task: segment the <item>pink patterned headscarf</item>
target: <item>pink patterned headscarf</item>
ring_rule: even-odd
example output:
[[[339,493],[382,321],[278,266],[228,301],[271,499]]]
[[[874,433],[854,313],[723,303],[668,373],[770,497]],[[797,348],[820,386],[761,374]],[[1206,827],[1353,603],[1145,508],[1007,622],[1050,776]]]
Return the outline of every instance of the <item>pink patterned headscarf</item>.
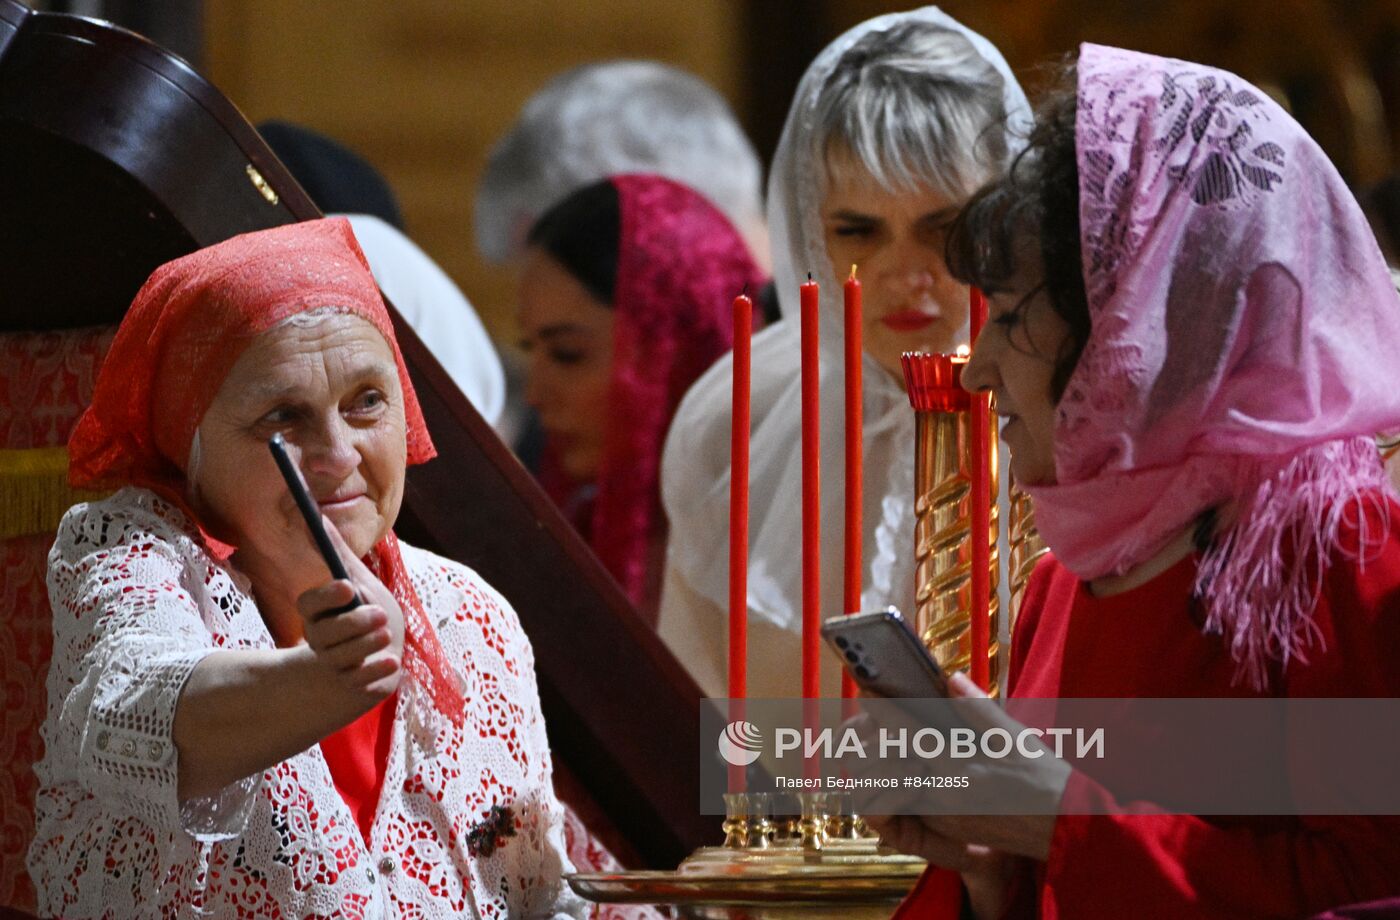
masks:
[[[1257,688],[1266,687],[1271,666],[1285,665],[1320,638],[1310,618],[1316,591],[1344,514],[1357,513],[1353,498],[1376,499],[1387,486],[1372,434],[1400,426],[1400,391],[1394,370],[1400,357],[1400,301],[1361,210],[1326,155],[1292,118],[1261,91],[1232,74],[1200,65],[1087,44],[1079,54],[1077,132],[1083,269],[1093,330],[1058,407],[1055,434],[1056,485],[1029,486],[1042,535],[1064,565],[1085,580],[1124,572],[1155,554],[1209,508],[1233,509],[1198,568],[1197,587],[1207,606],[1207,630],[1225,634],[1244,676]]]

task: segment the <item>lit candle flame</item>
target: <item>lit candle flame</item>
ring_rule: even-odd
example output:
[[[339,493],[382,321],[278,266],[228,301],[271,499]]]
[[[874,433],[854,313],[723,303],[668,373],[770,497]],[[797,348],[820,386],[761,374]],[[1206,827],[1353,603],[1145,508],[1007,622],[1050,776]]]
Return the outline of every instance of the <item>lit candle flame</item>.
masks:
[[[957,346],[956,355],[965,358],[970,356],[971,350],[969,346],[965,344]]]

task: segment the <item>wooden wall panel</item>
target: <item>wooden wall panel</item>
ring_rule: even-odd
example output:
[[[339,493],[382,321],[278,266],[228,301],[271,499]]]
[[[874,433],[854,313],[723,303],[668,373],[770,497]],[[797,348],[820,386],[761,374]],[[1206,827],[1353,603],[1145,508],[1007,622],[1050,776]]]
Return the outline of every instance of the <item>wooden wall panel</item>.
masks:
[[[280,118],[302,123],[333,136],[363,153],[389,178],[400,198],[410,235],[443,266],[480,310],[492,334],[506,342],[514,341],[514,292],[509,272],[483,263],[476,254],[471,225],[474,190],[491,144],[503,133],[530,94],[558,72],[581,63],[612,57],[648,57],[686,68],[712,83],[734,103],[741,85],[741,0],[689,0],[685,3],[657,3],[646,0],[579,3],[562,0],[395,0],[338,0],[334,3],[287,3],[280,0],[205,0],[206,71],[252,121]]]
[[[798,76],[812,55],[841,30],[870,16],[910,6],[899,0],[694,0],[688,2],[531,0],[340,0],[334,3],[286,3],[279,0],[204,0],[207,72],[254,120],[279,117],[308,124],[356,147],[385,172],[400,195],[411,234],[443,265],[481,310],[493,334],[507,343],[515,339],[510,273],[480,262],[471,237],[472,194],[488,151],[531,93],[562,69],[592,60],[623,56],[656,58],[688,69],[708,80],[729,98],[764,152],[771,151]],[[1400,130],[1400,57],[1400,0],[943,0],[943,8],[996,41],[1032,91],[1045,80],[1041,66],[1092,40],[1194,59],[1235,69],[1295,102],[1295,112],[1351,180],[1370,183],[1391,170]]]
[[[997,43],[1032,95],[1049,80],[1057,68],[1044,66],[1066,58],[1085,40],[1217,65],[1241,74],[1283,101],[1330,155],[1345,178],[1360,185],[1375,182],[1395,169],[1395,140],[1400,138],[1400,7],[1395,0],[1047,0],[942,0],[940,7]],[[909,7],[897,0],[824,0],[828,13],[826,29],[832,35],[872,16]]]

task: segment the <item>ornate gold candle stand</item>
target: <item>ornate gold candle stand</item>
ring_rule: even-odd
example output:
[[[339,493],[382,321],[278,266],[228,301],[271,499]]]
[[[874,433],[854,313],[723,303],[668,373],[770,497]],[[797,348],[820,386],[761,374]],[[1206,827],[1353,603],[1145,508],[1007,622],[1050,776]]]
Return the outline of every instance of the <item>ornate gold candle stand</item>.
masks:
[[[1023,599],[1026,585],[1037,562],[1048,550],[1035,527],[1035,519],[1030,497],[1019,488],[1013,478],[1009,487],[1010,527],[1008,542],[1009,554],[1010,611],[1013,627]]]
[[[697,850],[675,870],[574,874],[567,879],[576,892],[594,902],[659,904],[677,907],[684,916],[699,918],[821,918],[857,920],[888,917],[925,870],[925,861],[886,848],[853,810],[849,793],[798,793],[799,815],[774,816],[771,796],[760,793],[732,793],[725,796],[724,844]],[[959,355],[905,355],[906,382],[916,414],[916,629],[939,662],[948,670],[968,668],[971,655],[971,576],[972,568],[970,395],[961,389],[960,376],[967,359]],[[991,498],[989,517],[989,670],[993,695],[997,689],[999,584],[997,481],[998,432],[990,423],[986,451]],[[1010,584],[1018,599],[1036,559],[1044,550],[1035,531],[1028,497],[1016,490],[1011,494]]]
[[[971,660],[971,585],[972,573],[971,476],[974,453],[971,441],[971,396],[961,386],[961,373],[967,359],[964,355],[908,353],[903,356],[906,387],[916,415],[915,524],[916,597],[915,628],[934,657],[948,671],[967,669]],[[999,688],[999,585],[997,452],[998,436],[995,425],[989,424],[986,452],[991,499],[987,539],[989,544],[989,693],[995,697]]]
[[[677,907],[684,916],[699,918],[829,918],[833,920],[859,920],[888,917],[924,871],[926,861],[897,853],[881,845],[878,836],[851,812],[849,795],[809,792],[798,794],[800,814],[775,820],[771,810],[772,796],[760,793],[726,794],[725,841],[721,846],[700,848],[673,871],[644,871],[576,874],[567,879],[580,896],[596,902],[665,904]]]

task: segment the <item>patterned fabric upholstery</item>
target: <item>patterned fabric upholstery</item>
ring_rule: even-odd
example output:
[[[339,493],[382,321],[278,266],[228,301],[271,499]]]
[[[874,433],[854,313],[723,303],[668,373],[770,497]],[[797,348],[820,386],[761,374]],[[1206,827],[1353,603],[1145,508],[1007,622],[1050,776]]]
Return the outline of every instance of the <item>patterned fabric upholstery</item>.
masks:
[[[25,869],[25,854],[34,833],[34,800],[37,784],[32,768],[42,752],[38,730],[45,713],[44,682],[51,650],[50,614],[46,588],[47,555],[54,533],[0,539],[0,695],[0,905],[28,911],[34,910],[34,891]],[[93,391],[97,370],[115,331],[111,326],[67,331],[0,334],[0,449],[26,449],[62,446]]]
[[[0,903],[31,911],[34,906],[34,891],[25,870],[25,853],[34,833],[34,801],[37,785],[32,766],[42,754],[39,730],[45,711],[44,683],[51,647],[45,579],[46,557],[53,534],[0,540],[0,609],[6,612],[0,619],[0,737]]]

